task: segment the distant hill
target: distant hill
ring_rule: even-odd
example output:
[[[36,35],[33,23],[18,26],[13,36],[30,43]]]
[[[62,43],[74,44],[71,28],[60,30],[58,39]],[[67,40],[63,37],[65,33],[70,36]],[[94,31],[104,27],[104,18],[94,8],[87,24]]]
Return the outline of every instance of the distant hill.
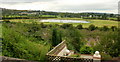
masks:
[[[68,17],[66,18],[78,18],[93,19],[107,19],[107,17],[110,18],[117,18],[118,16],[118,14],[103,13],[97,13],[91,12],[77,13],[63,12],[54,12],[50,11],[36,10],[21,10],[9,9],[1,8],[2,10],[2,15],[3,19],[6,18],[10,19],[8,18],[14,18],[14,17],[19,19],[19,18],[23,17],[21,18],[38,18],[42,17],[45,18],[43,17],[48,18],[46,17],[51,18],[58,18],[59,17],[64,18]]]

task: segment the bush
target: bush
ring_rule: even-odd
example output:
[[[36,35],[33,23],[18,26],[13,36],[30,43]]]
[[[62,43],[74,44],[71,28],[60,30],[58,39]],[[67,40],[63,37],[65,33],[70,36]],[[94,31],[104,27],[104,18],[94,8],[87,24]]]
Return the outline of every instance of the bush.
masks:
[[[80,53],[83,54],[92,54],[93,52],[93,48],[92,48],[88,46],[84,46],[80,49]]]
[[[95,25],[91,24],[93,25],[91,25],[87,28],[91,31],[95,30],[96,29]]]
[[[41,25],[41,28],[48,28],[46,27],[48,26],[43,23],[39,24]]]
[[[109,30],[108,26],[103,26],[102,29],[102,31],[108,31]]]
[[[64,29],[73,27],[73,25],[71,24],[65,24],[61,25],[62,29],[63,27]]]
[[[101,53],[102,60],[111,60],[113,58],[109,55],[104,53]]]
[[[118,30],[117,29],[117,27],[115,26],[113,26],[111,27],[112,31]]]
[[[78,29],[83,29],[83,26],[80,24],[75,27]]]

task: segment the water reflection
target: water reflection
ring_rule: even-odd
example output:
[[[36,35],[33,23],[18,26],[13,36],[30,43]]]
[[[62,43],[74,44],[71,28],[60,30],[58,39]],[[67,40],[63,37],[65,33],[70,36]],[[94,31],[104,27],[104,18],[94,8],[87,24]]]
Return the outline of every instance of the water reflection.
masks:
[[[79,20],[58,20],[52,19],[49,19],[45,20],[41,20],[41,22],[52,22],[65,23],[89,23],[91,22],[81,20],[77,21]]]

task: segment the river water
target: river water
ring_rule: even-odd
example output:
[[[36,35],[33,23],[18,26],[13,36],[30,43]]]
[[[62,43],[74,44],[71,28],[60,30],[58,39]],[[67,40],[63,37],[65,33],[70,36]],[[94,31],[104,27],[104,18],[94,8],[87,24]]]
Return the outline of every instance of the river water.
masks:
[[[41,20],[41,22],[51,22],[64,23],[90,23],[90,22],[82,20],[62,20],[50,19],[43,19],[45,20]]]

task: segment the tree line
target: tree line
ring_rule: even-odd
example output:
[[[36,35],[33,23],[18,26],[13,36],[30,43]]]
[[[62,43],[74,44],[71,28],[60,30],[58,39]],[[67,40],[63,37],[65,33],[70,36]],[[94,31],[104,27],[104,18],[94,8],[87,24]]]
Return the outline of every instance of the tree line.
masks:
[[[114,14],[104,13],[76,13],[62,12],[51,12],[47,11],[33,10],[18,10],[6,9],[2,8],[2,18],[5,19],[23,19],[38,18],[75,18],[90,19],[96,19],[111,20],[119,20],[118,14]],[[44,15],[50,15],[45,17],[44,16]]]

